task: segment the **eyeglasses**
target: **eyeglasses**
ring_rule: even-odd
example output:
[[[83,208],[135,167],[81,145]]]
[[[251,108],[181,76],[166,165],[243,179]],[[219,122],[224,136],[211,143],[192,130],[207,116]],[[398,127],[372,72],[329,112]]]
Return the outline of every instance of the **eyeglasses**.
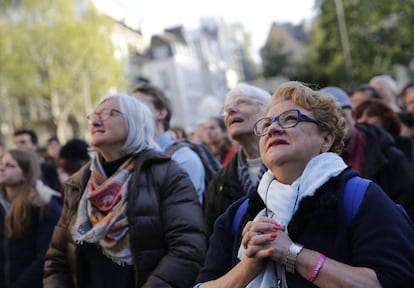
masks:
[[[107,120],[110,117],[114,115],[114,113],[121,114],[122,114],[122,112],[116,109],[110,108],[105,108],[99,112],[94,112],[90,114],[87,117],[89,125],[90,124],[92,124],[97,118],[98,117],[103,121]]]
[[[221,110],[223,116],[228,115],[231,109],[234,109],[235,106],[238,109],[242,107],[250,106],[258,102],[256,102],[248,99],[242,98],[243,99],[239,99],[233,103],[230,103],[224,106],[223,105],[222,112]]]
[[[254,125],[254,132],[256,136],[263,136],[267,134],[270,126],[275,122],[277,122],[279,126],[283,129],[294,127],[300,122],[302,121],[314,123],[318,125],[317,121],[303,114],[297,109],[292,109],[283,112],[275,117],[264,117],[258,120]]]

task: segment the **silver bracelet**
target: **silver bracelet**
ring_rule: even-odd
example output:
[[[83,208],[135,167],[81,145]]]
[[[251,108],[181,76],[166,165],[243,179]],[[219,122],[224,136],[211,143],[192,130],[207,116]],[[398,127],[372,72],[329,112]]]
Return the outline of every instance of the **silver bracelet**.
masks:
[[[294,243],[292,243],[289,248],[288,251],[286,258],[286,271],[292,274],[295,273],[295,265],[298,254],[301,252],[304,246],[300,244]]]

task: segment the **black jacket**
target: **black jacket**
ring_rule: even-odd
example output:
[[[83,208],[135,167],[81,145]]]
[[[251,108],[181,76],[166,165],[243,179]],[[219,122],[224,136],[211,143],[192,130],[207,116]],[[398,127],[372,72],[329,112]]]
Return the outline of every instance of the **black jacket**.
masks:
[[[355,127],[366,134],[366,144],[365,161],[363,165],[363,169],[361,176],[372,180],[380,186],[394,202],[402,204],[412,220],[414,221],[414,172],[408,160],[402,151],[395,147],[393,137],[384,130],[373,125],[365,124],[359,124]]]
[[[205,192],[204,213],[204,218],[207,236],[210,236],[213,232],[214,223],[219,216],[234,202],[244,196],[246,196],[246,192],[243,189],[238,178],[238,161],[239,153],[235,153],[230,161],[227,165],[217,172],[213,180],[209,183],[207,191]]]

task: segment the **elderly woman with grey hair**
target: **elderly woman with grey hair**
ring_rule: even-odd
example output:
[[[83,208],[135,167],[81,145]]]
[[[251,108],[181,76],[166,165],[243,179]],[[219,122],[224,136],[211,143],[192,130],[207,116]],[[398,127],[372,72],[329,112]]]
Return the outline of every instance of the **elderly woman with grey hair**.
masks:
[[[264,107],[270,102],[271,97],[270,93],[260,88],[244,83],[239,83],[227,93],[225,103],[223,107],[223,113],[225,125],[229,136],[238,144],[239,148],[225,167],[218,172],[210,183],[205,193],[204,210],[204,218],[208,237],[212,234],[215,220],[224,212],[229,205],[240,198],[250,194],[255,193],[257,185],[262,174],[266,171],[259,154],[259,138],[254,135],[252,128],[255,122],[262,115]]]
[[[188,175],[177,163],[158,151],[158,147],[154,139],[155,129],[152,114],[146,106],[130,96],[122,94],[113,94],[102,99],[88,118],[91,128],[91,145],[96,151],[90,163],[84,166],[65,183],[65,200],[62,215],[55,229],[51,245],[47,253],[45,264],[44,287],[188,287],[192,285],[204,259],[205,243],[201,210],[194,188]]]

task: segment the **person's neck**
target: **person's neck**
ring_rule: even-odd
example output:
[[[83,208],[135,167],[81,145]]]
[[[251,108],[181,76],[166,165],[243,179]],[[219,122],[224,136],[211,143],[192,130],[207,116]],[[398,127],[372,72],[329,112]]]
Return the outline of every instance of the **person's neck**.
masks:
[[[291,185],[296,179],[302,175],[304,168],[305,167],[297,167],[299,166],[292,164],[288,164],[290,165],[284,165],[277,167],[271,169],[273,175],[280,183]]]
[[[243,153],[247,160],[248,159],[255,159],[260,157],[260,154],[259,147],[258,143],[246,143],[246,145],[242,144],[242,147]]]
[[[158,138],[163,134],[166,132],[166,131],[163,126],[162,122],[157,122],[156,125],[157,134],[156,137]]]
[[[10,202],[12,202],[16,196],[18,191],[17,192],[17,188],[13,186],[9,186],[5,187],[5,194],[7,198]]]

